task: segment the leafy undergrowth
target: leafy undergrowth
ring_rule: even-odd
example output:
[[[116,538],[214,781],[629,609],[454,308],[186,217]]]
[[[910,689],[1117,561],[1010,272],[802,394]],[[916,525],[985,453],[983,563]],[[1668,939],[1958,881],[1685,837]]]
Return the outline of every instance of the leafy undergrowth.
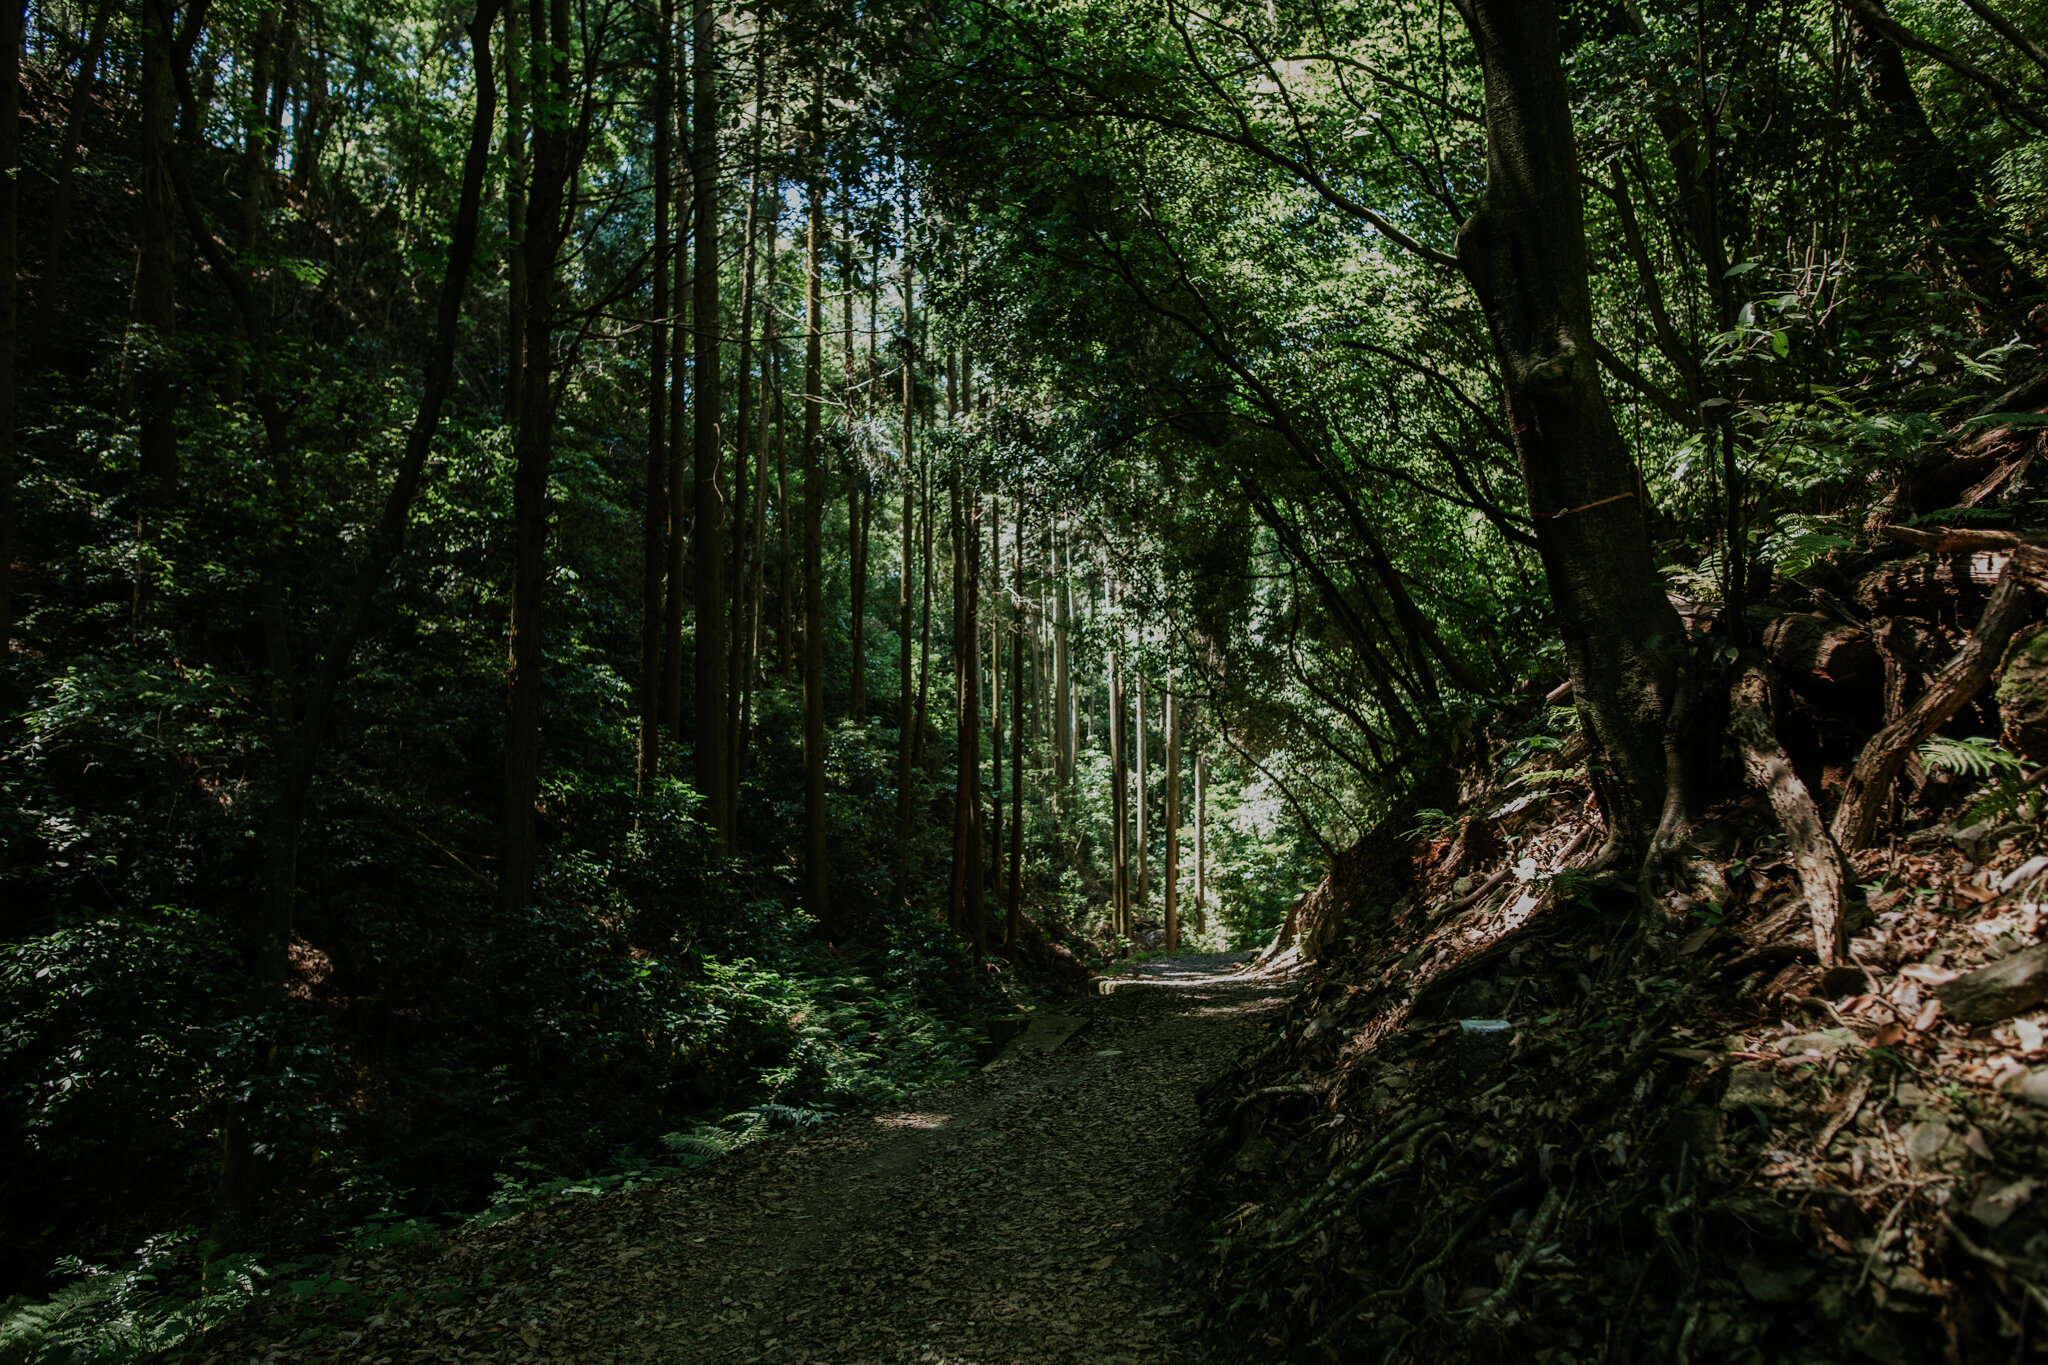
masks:
[[[1524,768],[1518,780],[1468,781],[1456,816],[1397,814],[1397,862],[1310,973],[1269,1045],[1204,1096],[1210,1142],[1195,1187],[1213,1233],[1206,1275],[1217,1334],[1246,1342],[1248,1358],[1330,1361],[1836,1361],[2032,1360],[2048,1356],[2048,1199],[2032,1198],[2048,1155],[2048,1085],[2041,1014],[1971,1028],[1946,1018],[1934,988],[2040,938],[2044,871],[2038,826],[1930,822],[1853,861],[1866,900],[1852,921],[1854,966],[1822,970],[1777,827],[1761,800],[1726,804],[1702,828],[1732,887],[1724,905],[1698,905],[1666,941],[1633,943],[1634,897],[1575,872],[1598,824],[1583,775],[1554,770],[1567,753]]]
[[[178,1348],[264,1294],[316,1308],[332,1297],[353,1302],[361,1292],[342,1268],[466,1224],[492,1225],[549,1202],[605,1194],[669,1176],[778,1132],[805,1130],[840,1112],[883,1103],[967,1077],[988,1045],[986,1034],[937,1010],[912,985],[848,971],[814,977],[748,960],[729,963],[705,958],[697,981],[676,996],[677,1034],[717,1040],[731,1090],[755,1101],[720,1118],[690,1121],[661,1139],[659,1156],[621,1150],[602,1168],[566,1177],[535,1161],[512,1162],[497,1175],[497,1194],[477,1212],[439,1214],[390,1212],[261,1254],[213,1257],[196,1227],[152,1237],[130,1256],[95,1260],[71,1257],[56,1268],[63,1285],[46,1298],[16,1296],[0,1306],[0,1365],[34,1361],[68,1365],[152,1358]]]

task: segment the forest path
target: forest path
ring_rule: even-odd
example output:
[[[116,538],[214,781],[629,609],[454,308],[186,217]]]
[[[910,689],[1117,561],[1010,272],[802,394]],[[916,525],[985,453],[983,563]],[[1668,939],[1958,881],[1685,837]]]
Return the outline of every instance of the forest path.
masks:
[[[434,1268],[443,1302],[379,1313],[323,1350],[276,1352],[269,1359],[747,1362],[831,1365],[1038,1365],[1199,1360],[1202,1351],[1184,1336],[1188,1305],[1171,1272],[1166,1209],[1199,1135],[1194,1095],[1257,1037],[1286,996],[1286,980],[1232,975],[1235,957],[1156,959],[1103,981],[1086,1025],[1049,1054],[1015,1050],[965,1083],[920,1095],[910,1107],[846,1117],[813,1135],[749,1147],[694,1174],[599,1199],[556,1203],[448,1241]]]

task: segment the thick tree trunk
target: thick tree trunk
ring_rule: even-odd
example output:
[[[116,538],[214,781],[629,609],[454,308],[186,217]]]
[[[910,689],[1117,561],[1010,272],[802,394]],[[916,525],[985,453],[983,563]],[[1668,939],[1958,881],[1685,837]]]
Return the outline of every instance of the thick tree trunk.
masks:
[[[139,427],[139,495],[144,506],[162,505],[173,497],[178,475],[176,419],[177,393],[169,349],[175,326],[175,280],[176,202],[170,161],[175,154],[175,82],[172,65],[176,59],[169,6],[150,0],[151,12],[142,26],[141,119],[142,221],[133,320],[147,330],[136,386]]]
[[[1023,551],[1025,543],[1024,499],[1017,497],[1013,547],[1012,683],[1013,702],[1012,713],[1013,757],[1011,783],[1011,815],[1009,884],[1004,923],[1004,945],[1007,951],[1016,949],[1020,922],[1024,824],[1024,640],[1025,632]]]
[[[1055,579],[1053,587],[1055,618],[1052,641],[1055,707],[1055,744],[1054,807],[1056,815],[1064,815],[1074,775],[1076,755],[1075,713],[1068,647],[1069,612],[1071,597],[1071,561],[1067,563],[1065,572],[1060,571],[1059,561],[1048,553]]]
[[[1206,815],[1208,776],[1206,745],[1198,740],[1195,761],[1195,891],[1192,920],[1197,931],[1206,931],[1207,890],[1206,879]]]
[[[249,113],[246,122],[237,214],[236,250],[243,262],[251,260],[258,246],[263,205],[273,171],[276,144],[267,121],[267,101],[272,82],[273,55],[279,19],[277,8],[264,8],[252,41]],[[231,321],[234,339],[241,344],[229,356],[224,383],[225,395],[231,402],[240,399],[245,381],[245,351],[253,340],[238,312]]]
[[[640,659],[637,694],[636,788],[643,798],[657,771],[660,727],[659,711],[664,569],[668,512],[668,316],[670,308],[669,215],[670,208],[673,0],[661,0],[656,21],[653,121],[653,199],[652,322],[650,329],[648,414],[649,425],[643,499]]]
[[[676,212],[684,216],[674,248],[673,300],[677,317],[671,332],[669,365],[666,577],[663,622],[663,661],[660,705],[662,726],[678,744],[685,738],[683,618],[691,590],[689,555],[692,530],[688,508],[693,470],[685,465],[685,453],[690,450],[686,397],[688,361],[695,341],[691,324],[691,272],[688,264],[694,229],[694,212],[679,198]],[[686,160],[678,153],[678,170],[687,175]]]
[[[961,546],[964,551],[962,628],[965,674],[962,691],[966,729],[960,740],[962,782],[967,816],[967,844],[962,863],[967,872],[964,928],[974,942],[977,960],[985,956],[987,900],[983,875],[985,834],[980,796],[980,656],[978,632],[981,550],[980,535],[981,505],[978,493],[967,487],[962,496],[963,521]]]
[[[752,493],[742,541],[735,551],[735,563],[744,560],[744,570],[735,586],[736,605],[744,593],[745,614],[734,613],[737,625],[734,658],[735,717],[732,734],[731,791],[737,796],[752,736],[754,686],[759,675],[761,615],[765,580],[765,528],[771,429],[779,451],[784,438],[780,420],[779,395],[780,365],[773,353],[779,217],[771,214],[768,225],[767,259],[759,350],[760,362]],[[780,206],[780,182],[771,178],[768,202]],[[771,399],[775,405],[771,422]]]
[[[710,0],[693,0],[693,135],[695,356],[693,365],[695,618],[692,720],[695,787],[703,799],[705,816],[723,850],[731,848],[731,810],[726,749],[726,530],[723,494],[719,484],[723,457],[720,341],[722,328],[719,272],[718,163],[717,20]]]
[[[920,472],[921,482],[920,502],[923,512],[921,532],[921,598],[914,726],[913,761],[921,770],[927,766],[925,747],[929,737],[929,702],[931,671],[933,605],[936,578],[934,573],[936,526],[930,463],[928,455]],[[953,602],[958,602],[957,576],[953,586]]]
[[[1120,661],[1113,648],[1109,661],[1110,674],[1108,699],[1109,715],[1107,740],[1111,773],[1112,823],[1111,853],[1112,933],[1119,935],[1128,934],[1130,927],[1128,821],[1129,811],[1128,779],[1125,766],[1126,746],[1124,683]]]
[[[16,367],[17,363],[20,98],[19,66],[26,6],[8,3],[0,23],[0,109],[0,706],[11,710],[15,702],[10,651],[16,472]],[[5,927],[5,891],[0,889],[0,927]],[[104,29],[104,5],[94,27]],[[45,261],[46,282],[53,264]],[[82,68],[81,82],[89,77]]]
[[[976,646],[965,622],[964,556],[960,553],[963,516],[957,464],[948,475],[948,500],[951,585],[955,768],[953,811],[953,853],[949,871],[947,922],[956,932],[965,930],[966,883],[973,878],[969,856],[973,818],[969,793],[970,761],[969,737],[978,711],[978,696],[969,692],[968,658]]]
[[[730,486],[736,511],[729,527],[729,604],[727,630],[726,794],[736,824],[738,790],[744,766],[750,698],[747,606],[752,597],[752,578],[757,568],[749,558],[757,526],[752,517],[749,462],[750,404],[753,358],[752,332],[761,201],[761,179],[758,169],[750,174],[743,229],[738,361],[734,372],[735,390],[731,439],[733,471]],[[765,57],[757,44],[754,133],[749,157],[758,168],[761,151],[761,126],[765,103]],[[767,357],[764,348],[762,393],[766,392]],[[751,479],[758,482],[761,461],[757,458]],[[727,828],[728,842],[737,837],[736,827]],[[758,455],[765,459],[765,443]]]
[[[1002,657],[1002,618],[999,610],[992,604],[989,612],[990,648],[989,730],[991,741],[992,813],[990,825],[990,871],[995,896],[1000,901],[1005,899],[1002,877],[1004,848],[1005,794],[1003,778],[1003,727],[1004,667]],[[990,561],[993,580],[999,592],[1001,580],[1000,538],[1002,521],[1000,496],[992,495],[990,505]],[[1011,678],[1011,688],[1015,688],[1016,680]]]
[[[1180,702],[1170,686],[1164,700],[1166,710],[1164,730],[1165,757],[1164,836],[1164,915],[1167,952],[1178,951],[1180,937],[1178,864],[1180,827]]]
[[[1135,683],[1135,735],[1131,745],[1135,777],[1134,806],[1135,840],[1134,873],[1132,881],[1133,903],[1140,910],[1148,907],[1149,843],[1148,814],[1149,784],[1146,711],[1147,689],[1142,673]]]
[[[520,324],[526,350],[521,372],[524,386],[514,444],[513,572],[509,653],[509,704],[505,748],[504,808],[499,888],[501,905],[507,912],[522,909],[531,897],[537,862],[535,808],[538,797],[543,677],[542,619],[548,527],[547,496],[552,449],[553,409],[551,349],[556,271],[570,213],[568,198],[574,167],[571,128],[536,118],[532,139],[530,197],[523,243],[528,287],[526,315]],[[529,8],[533,49],[567,52],[570,41],[570,0],[533,0]],[[554,62],[547,70],[548,97],[564,108],[571,95],[567,62]]]
[[[804,698],[803,717],[805,830],[804,907],[829,934],[834,923],[830,903],[827,837],[824,670],[825,666],[822,600],[823,508],[826,496],[822,449],[822,314],[821,245],[825,230],[823,181],[814,167],[809,186],[809,234],[806,277],[806,320],[805,407],[803,445],[804,553]],[[822,119],[822,83],[814,90],[814,119]]]
[[[850,618],[849,717],[859,727],[865,728],[868,716],[866,671],[869,537],[872,500],[868,472],[857,457],[848,470],[848,539],[850,578]],[[840,225],[839,282],[842,309],[841,324],[842,350],[841,405],[849,424],[857,407],[855,380],[854,316],[855,274],[849,198],[842,196]]]
[[[1608,857],[1638,859],[1673,838],[1685,812],[1674,730],[1682,700],[1684,626],[1666,596],[1649,547],[1635,470],[1602,390],[1594,354],[1578,160],[1561,61],[1555,0],[1458,0],[1485,75],[1488,178],[1482,204],[1458,236],[1457,258],[1488,319],[1541,555],[1581,712],[1601,752],[1596,786],[1608,821]]]
[[[913,390],[910,322],[913,293],[913,272],[906,252],[903,277],[905,319],[902,421],[902,480],[901,552],[899,581],[898,780],[897,803],[897,866],[893,899],[900,903],[907,899],[912,825],[913,795],[911,781],[914,745],[912,652],[914,627],[913,598],[917,481],[914,460]],[[909,232],[909,203],[905,199],[905,237]],[[871,363],[875,346],[871,335]],[[879,266],[874,273],[878,288]],[[871,324],[874,317],[871,298]]]
[[[507,425],[517,430],[525,388],[523,372],[526,345],[522,330],[528,310],[525,246],[526,216],[526,187],[531,171],[524,118],[527,102],[521,47],[524,15],[532,0],[511,0],[506,9],[503,60],[506,82],[506,126],[502,153],[506,160],[506,223],[509,243],[506,347],[507,375],[504,406]],[[296,115],[293,178],[296,189],[301,128]]]

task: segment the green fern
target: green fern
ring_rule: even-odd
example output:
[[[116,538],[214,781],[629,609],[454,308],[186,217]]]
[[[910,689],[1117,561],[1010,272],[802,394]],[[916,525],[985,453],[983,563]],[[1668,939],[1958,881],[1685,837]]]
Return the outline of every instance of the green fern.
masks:
[[[1990,787],[1953,822],[1957,827],[1967,827],[2012,814],[2028,803],[2031,815],[2038,816],[2039,795],[2020,758],[1988,738],[1974,737],[1955,739],[1937,737],[1924,743],[1917,754],[1925,768],[1987,779]]]
[[[2020,780],[2025,775],[2019,758],[1989,739],[1978,737],[1954,739],[1935,736],[1919,747],[1918,755],[1925,768],[1976,777]]]
[[[661,1141],[666,1148],[677,1153],[709,1159],[725,1154],[740,1143],[736,1135],[708,1125],[700,1125],[689,1133],[675,1132],[664,1135]]]

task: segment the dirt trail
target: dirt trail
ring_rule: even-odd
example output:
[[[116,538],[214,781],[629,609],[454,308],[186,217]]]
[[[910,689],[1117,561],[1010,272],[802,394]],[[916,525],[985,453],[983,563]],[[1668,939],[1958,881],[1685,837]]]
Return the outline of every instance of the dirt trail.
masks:
[[[388,1267],[426,1296],[407,1307],[389,1307],[324,1342],[259,1344],[256,1359],[752,1362],[977,1365],[1186,1361],[1204,1354],[1183,1335],[1189,1313],[1172,1275],[1166,1201],[1198,1134],[1193,1095],[1259,1035],[1284,996],[1285,982],[1234,977],[1225,958],[1155,960],[1107,982],[1087,1024],[1053,1053],[1017,1053],[965,1083],[919,1097],[913,1107],[846,1118],[810,1136],[753,1147],[686,1177],[599,1199],[555,1204],[446,1241],[425,1265]],[[239,1349],[220,1353],[221,1362],[251,1358]]]

